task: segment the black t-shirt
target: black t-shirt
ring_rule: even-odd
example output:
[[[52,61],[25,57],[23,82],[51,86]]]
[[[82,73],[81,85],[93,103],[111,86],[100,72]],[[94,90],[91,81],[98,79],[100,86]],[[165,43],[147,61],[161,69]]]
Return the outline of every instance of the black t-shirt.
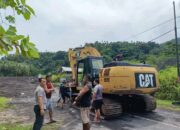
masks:
[[[85,93],[82,97],[80,101],[80,107],[90,107],[91,103],[92,95],[92,84],[93,83],[89,82],[85,85],[89,88],[89,91]]]

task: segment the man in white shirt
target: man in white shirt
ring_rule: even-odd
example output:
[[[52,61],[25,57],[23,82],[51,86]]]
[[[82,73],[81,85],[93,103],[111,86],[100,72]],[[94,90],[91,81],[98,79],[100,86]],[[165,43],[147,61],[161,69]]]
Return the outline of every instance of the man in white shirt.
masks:
[[[43,124],[45,110],[46,110],[47,101],[46,97],[45,90],[44,90],[46,86],[46,82],[45,78],[39,78],[39,84],[36,89],[35,92],[35,103],[34,107],[35,117],[35,121],[33,126],[33,130],[40,130]]]

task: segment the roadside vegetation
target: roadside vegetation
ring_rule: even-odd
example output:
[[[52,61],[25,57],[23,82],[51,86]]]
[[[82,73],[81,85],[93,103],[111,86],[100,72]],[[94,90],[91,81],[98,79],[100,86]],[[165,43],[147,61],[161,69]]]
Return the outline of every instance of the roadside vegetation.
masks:
[[[9,99],[4,97],[0,97],[0,111],[4,110],[4,109],[9,107],[9,103],[8,105]]]
[[[10,124],[12,123],[7,123],[5,124],[0,124],[0,130],[32,130],[32,125],[21,125],[16,123]],[[54,130],[59,129],[60,125],[59,127],[59,124],[52,124],[48,125],[43,125],[42,130]]]
[[[159,73],[160,85],[160,90],[156,93],[156,97],[163,100],[169,100],[173,101],[178,100],[180,99],[180,85],[177,81],[177,71],[176,67],[169,67],[165,69],[160,71]]]
[[[0,130],[32,130],[32,126],[27,125],[29,126],[23,126],[18,124],[14,124],[8,123],[6,124],[0,124]]]
[[[132,63],[141,63],[146,62],[146,63],[156,67],[158,70],[162,70],[169,66],[173,66],[176,65],[175,46],[174,40],[173,40],[160,44],[153,42],[148,43],[144,42],[102,42],[96,42],[91,44],[87,44],[84,46],[91,46],[97,49],[101,54],[104,58],[105,63],[112,62],[113,58],[120,54],[123,54],[123,59],[124,61],[128,61]],[[40,55],[39,59],[32,59],[30,58],[28,59],[19,55],[11,55],[4,57],[0,60],[0,62],[5,61],[11,61],[21,63],[25,63],[29,65],[31,65],[37,68],[42,74],[46,74],[50,72],[53,73],[58,73],[61,69],[62,66],[70,66],[69,63],[67,51],[59,51],[57,52],[41,52]]]
[[[173,105],[173,101],[167,100],[159,100],[158,98],[157,103],[158,108],[166,109],[167,110],[180,111],[180,105]]]

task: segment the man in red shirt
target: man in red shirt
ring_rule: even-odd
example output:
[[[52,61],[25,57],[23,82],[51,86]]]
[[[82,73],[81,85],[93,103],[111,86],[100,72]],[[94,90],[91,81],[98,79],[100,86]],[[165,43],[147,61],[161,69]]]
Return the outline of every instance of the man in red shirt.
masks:
[[[47,110],[49,111],[50,123],[55,122],[53,119],[53,110],[52,97],[51,99],[52,95],[52,92],[55,90],[53,85],[51,81],[51,76],[49,73],[46,77],[46,86],[47,86],[45,90],[46,94],[47,102]]]

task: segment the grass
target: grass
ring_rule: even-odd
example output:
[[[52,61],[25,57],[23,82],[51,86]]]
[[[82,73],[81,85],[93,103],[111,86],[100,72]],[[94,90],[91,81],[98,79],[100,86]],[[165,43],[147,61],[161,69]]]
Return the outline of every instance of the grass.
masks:
[[[4,124],[0,124],[0,130],[32,130],[32,125],[22,125],[15,123],[11,124],[8,123]],[[53,124],[43,125],[42,130],[58,130],[60,128],[60,124],[54,123]]]
[[[57,122],[58,123],[46,124],[42,127],[42,130],[59,130],[61,126],[61,123]]]
[[[28,125],[29,126],[24,126],[17,124],[0,124],[0,130],[32,130],[32,126]]]
[[[4,97],[0,97],[0,110],[4,110],[4,109],[9,107],[8,103],[9,101],[9,99]]]
[[[161,100],[157,99],[157,106],[160,108],[170,110],[176,111],[180,111],[180,106],[172,105],[172,101],[166,100]]]

